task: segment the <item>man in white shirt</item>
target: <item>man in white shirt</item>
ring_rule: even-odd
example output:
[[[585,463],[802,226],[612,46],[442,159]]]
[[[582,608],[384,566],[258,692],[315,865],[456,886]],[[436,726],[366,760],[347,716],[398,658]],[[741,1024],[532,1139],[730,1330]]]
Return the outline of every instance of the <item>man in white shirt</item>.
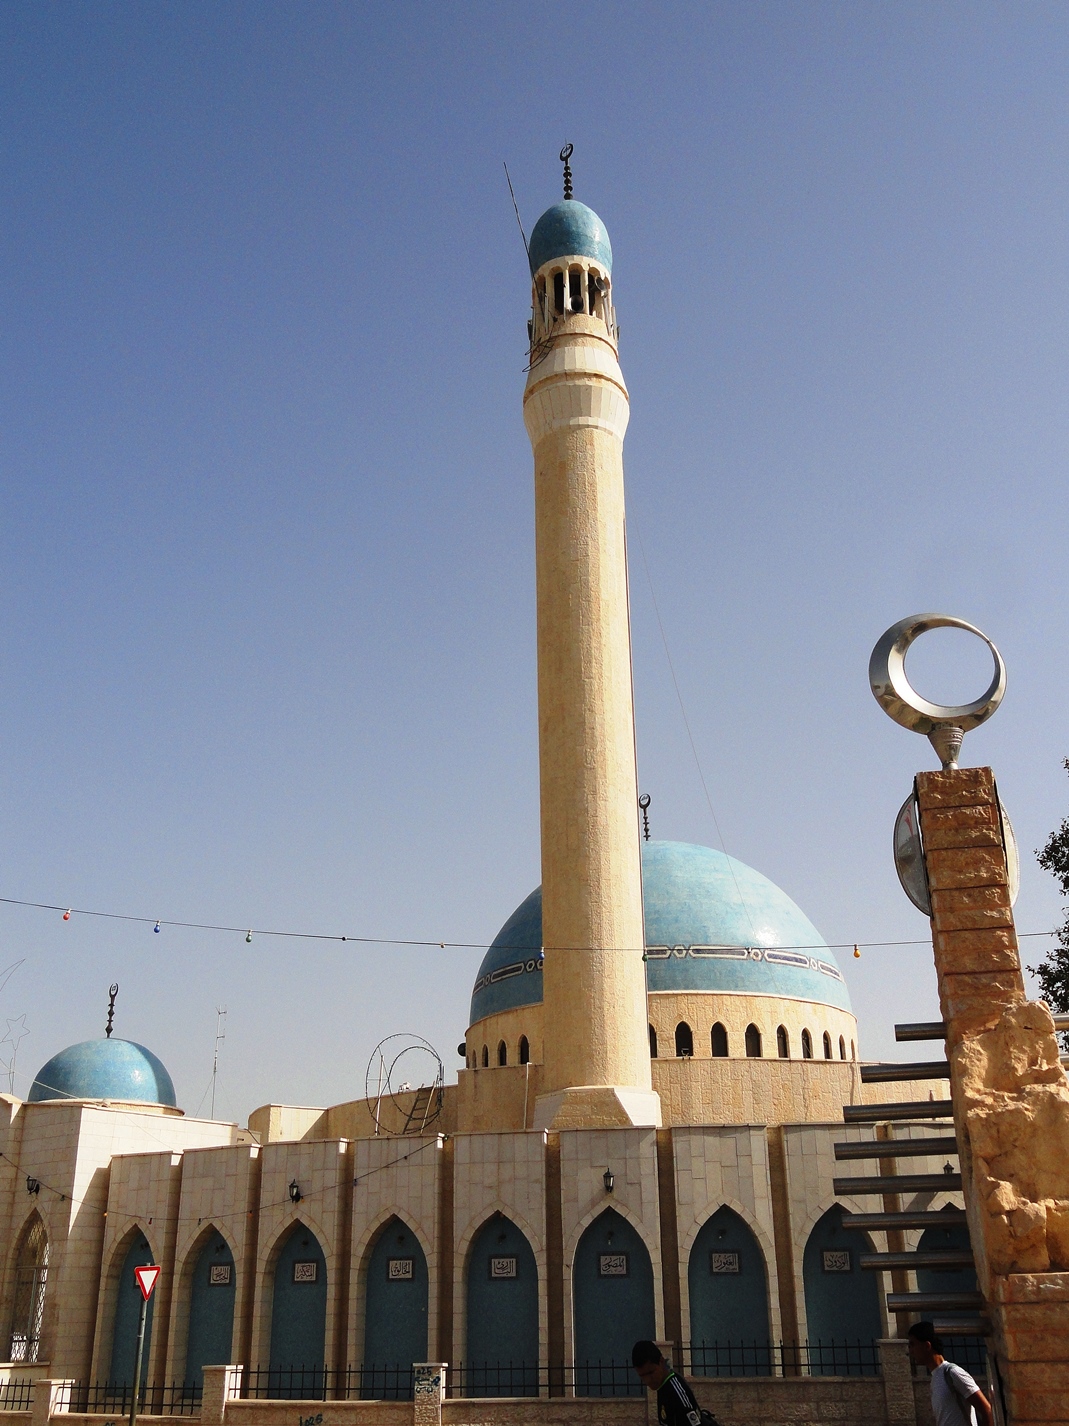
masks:
[[[930,1385],[932,1410],[937,1426],[993,1426],[993,1414],[990,1404],[971,1375],[955,1364],[945,1360],[942,1354],[942,1342],[931,1322],[918,1322],[909,1329],[908,1340],[910,1358],[914,1363],[928,1368],[931,1374]]]

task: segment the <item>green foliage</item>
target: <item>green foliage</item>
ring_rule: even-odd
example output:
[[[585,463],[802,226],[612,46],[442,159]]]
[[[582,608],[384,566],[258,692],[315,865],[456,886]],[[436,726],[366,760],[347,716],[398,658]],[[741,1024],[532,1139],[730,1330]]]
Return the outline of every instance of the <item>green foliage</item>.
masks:
[[[1062,1014],[1069,1013],[1069,908],[1065,908],[1064,922],[1056,934],[1058,944],[1038,966],[1028,968],[1038,978],[1043,998],[1054,1012]],[[1052,833],[1044,847],[1035,853],[1040,865],[1055,877],[1063,894],[1069,897],[1069,818],[1063,820],[1059,828]],[[1062,761],[1065,768],[1069,773],[1069,758]],[[1069,1037],[1063,1037],[1063,1042],[1069,1041]]]

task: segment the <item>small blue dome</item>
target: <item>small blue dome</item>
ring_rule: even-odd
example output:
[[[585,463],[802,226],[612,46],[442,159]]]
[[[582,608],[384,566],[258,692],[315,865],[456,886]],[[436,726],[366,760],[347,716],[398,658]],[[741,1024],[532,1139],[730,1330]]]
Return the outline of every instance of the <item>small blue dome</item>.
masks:
[[[641,847],[649,991],[745,993],[789,998],[830,1005],[850,1012],[850,999],[842,972],[819,932],[790,897],[757,871],[715,849],[683,843],[650,841]],[[521,904],[501,929],[485,956],[474,987],[469,1024],[504,1010],[542,1002],[542,920],[540,887]]]
[[[70,1099],[100,1099],[141,1102],[177,1108],[175,1091],[170,1075],[159,1059],[146,1048],[135,1043],[113,1038],[102,1038],[73,1045],[53,1056],[39,1071],[29,1092],[29,1102]]]
[[[557,258],[569,256],[583,256],[596,260],[610,275],[612,267],[612,250],[606,229],[598,215],[585,205],[573,199],[567,199],[551,207],[539,218],[532,232],[529,245],[530,268],[533,275],[544,263]]]

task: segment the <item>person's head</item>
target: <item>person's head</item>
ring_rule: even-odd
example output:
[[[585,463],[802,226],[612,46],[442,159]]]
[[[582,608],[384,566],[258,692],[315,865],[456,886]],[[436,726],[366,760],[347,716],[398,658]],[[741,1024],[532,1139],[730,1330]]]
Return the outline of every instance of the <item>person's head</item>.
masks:
[[[642,1340],[635,1343],[632,1352],[632,1362],[640,1379],[647,1388],[655,1390],[661,1386],[670,1373],[670,1369],[657,1345],[651,1341]]]
[[[909,1354],[912,1361],[919,1365],[931,1368],[938,1365],[942,1359],[942,1341],[931,1321],[921,1321],[910,1327],[908,1333]]]

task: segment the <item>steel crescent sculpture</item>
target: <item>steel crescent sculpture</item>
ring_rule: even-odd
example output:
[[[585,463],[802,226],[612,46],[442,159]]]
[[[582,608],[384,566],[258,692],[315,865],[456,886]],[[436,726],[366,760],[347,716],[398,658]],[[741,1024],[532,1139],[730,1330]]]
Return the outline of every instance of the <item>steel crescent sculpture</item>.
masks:
[[[1005,664],[997,648],[983,631],[963,620],[947,615],[928,613],[911,616],[898,622],[885,632],[874,647],[869,661],[869,680],[874,697],[887,714],[903,727],[928,736],[939,756],[944,769],[955,769],[964,733],[981,725],[996,711],[1004,695],[1006,684]],[[977,636],[987,644],[994,660],[994,675],[986,692],[973,702],[957,706],[936,704],[921,697],[910,684],[905,672],[905,657],[911,644],[924,632],[941,627],[960,629]]]

